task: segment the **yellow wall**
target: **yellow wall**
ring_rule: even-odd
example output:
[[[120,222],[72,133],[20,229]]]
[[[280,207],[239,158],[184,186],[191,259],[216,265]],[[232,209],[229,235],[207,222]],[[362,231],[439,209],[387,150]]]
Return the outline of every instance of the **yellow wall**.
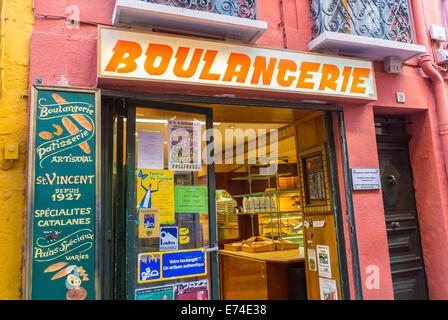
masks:
[[[0,299],[21,299],[22,281],[22,263],[24,248],[25,227],[26,155],[28,119],[27,113],[28,105],[27,91],[28,87],[28,80],[30,41],[34,19],[32,11],[32,0],[6,0],[4,15],[5,19],[3,24],[4,28],[4,90],[0,98],[0,166],[8,167],[8,163],[3,161],[4,147],[5,143],[19,143],[19,160],[14,162],[13,167],[9,170],[0,170]]]

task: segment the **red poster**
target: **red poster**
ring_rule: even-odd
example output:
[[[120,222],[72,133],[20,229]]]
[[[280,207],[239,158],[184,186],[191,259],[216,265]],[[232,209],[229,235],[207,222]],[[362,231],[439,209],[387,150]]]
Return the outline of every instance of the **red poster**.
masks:
[[[175,300],[209,300],[209,285],[208,280],[202,280],[193,282],[174,284],[174,292]]]

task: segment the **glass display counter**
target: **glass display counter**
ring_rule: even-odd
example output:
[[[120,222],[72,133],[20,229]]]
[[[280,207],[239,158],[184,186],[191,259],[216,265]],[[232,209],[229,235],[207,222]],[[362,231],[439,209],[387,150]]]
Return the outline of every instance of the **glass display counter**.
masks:
[[[275,196],[277,202],[275,211],[264,209],[259,209],[255,212],[246,212],[241,208],[228,204],[224,205],[222,200],[217,200],[218,238],[222,241],[238,239],[239,235],[238,224],[238,215],[250,215],[253,225],[258,225],[258,228],[254,227],[252,230],[259,229],[251,233],[252,236],[258,235],[277,240],[289,240],[303,245],[303,229],[302,222],[303,218],[299,201],[300,198],[298,189],[281,189],[277,190],[271,189],[264,192],[244,195],[239,195],[234,197],[267,196]],[[229,194],[230,198],[224,201],[232,201],[237,202]],[[225,206],[229,210],[219,210],[218,208],[224,208]]]

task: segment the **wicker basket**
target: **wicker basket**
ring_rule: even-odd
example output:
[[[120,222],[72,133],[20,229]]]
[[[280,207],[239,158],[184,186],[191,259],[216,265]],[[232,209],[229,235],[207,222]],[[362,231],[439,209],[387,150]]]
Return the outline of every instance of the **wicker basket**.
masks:
[[[288,250],[294,249],[298,249],[300,244],[288,241],[275,241],[275,246],[277,251]]]
[[[235,243],[224,244],[224,248],[225,250],[236,251],[241,251],[242,243],[243,242],[233,242]],[[237,243],[240,245],[232,245],[236,243]]]
[[[251,246],[243,245],[241,246],[241,250],[245,252],[256,253],[264,252],[275,251],[275,247],[276,248],[274,243],[271,244],[262,246]]]

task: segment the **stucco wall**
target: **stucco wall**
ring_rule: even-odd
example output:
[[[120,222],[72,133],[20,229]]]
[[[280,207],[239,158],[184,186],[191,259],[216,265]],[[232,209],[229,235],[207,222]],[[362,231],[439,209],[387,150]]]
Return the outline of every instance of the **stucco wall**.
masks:
[[[28,84],[29,59],[30,39],[33,25],[32,0],[20,0],[15,1],[7,1],[5,15],[5,89],[0,98],[0,144],[15,142],[19,144],[20,158],[10,170],[0,170],[0,299],[20,299],[21,295],[22,275],[22,254],[24,249],[25,221],[25,180],[27,133],[27,108],[28,102],[27,98]]]

